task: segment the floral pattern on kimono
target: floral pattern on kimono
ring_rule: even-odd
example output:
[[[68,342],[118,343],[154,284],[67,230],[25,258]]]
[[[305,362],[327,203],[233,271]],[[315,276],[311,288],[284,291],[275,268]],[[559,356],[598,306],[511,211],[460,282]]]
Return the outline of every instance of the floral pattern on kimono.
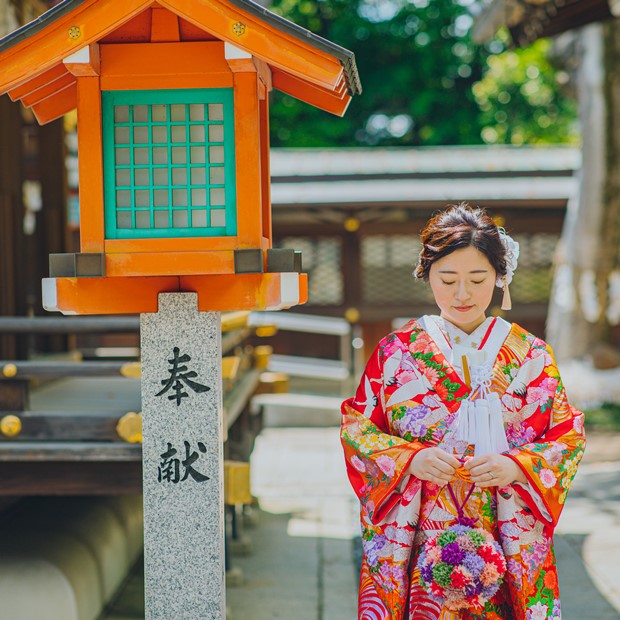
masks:
[[[421,587],[415,562],[426,537],[456,523],[458,508],[445,487],[415,478],[406,471],[416,453],[427,447],[449,445],[462,400],[470,396],[470,389],[418,320],[414,320],[382,340],[369,360],[355,396],[343,402],[341,437],[351,484],[360,499],[363,554],[360,582],[359,619],[389,620],[474,618],[532,620],[561,617],[552,535],[584,449],[583,414],[569,405],[550,347],[518,326],[496,319],[507,335],[493,363],[491,389],[499,394],[502,404],[504,426],[510,450],[505,454],[514,460],[524,473],[528,484],[514,484],[500,488],[475,489],[463,508],[501,544],[509,567],[504,583],[480,615],[464,611],[458,615],[441,608]],[[465,498],[472,483],[463,467],[451,483],[457,499]],[[473,455],[473,446],[468,446],[466,455]]]

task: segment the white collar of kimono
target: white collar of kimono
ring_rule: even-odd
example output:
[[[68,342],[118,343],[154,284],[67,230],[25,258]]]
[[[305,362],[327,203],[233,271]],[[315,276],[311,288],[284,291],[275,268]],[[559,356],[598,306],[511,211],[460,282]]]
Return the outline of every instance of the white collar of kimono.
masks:
[[[493,365],[503,343],[510,332],[511,324],[498,317],[488,317],[473,333],[468,335],[441,317],[427,315],[422,318],[421,323],[459,376],[463,378],[462,358],[466,359],[470,374],[471,383],[469,396],[461,402],[454,425],[442,442],[448,448],[452,447],[457,453],[464,453],[469,445],[474,445],[474,455],[478,456],[491,453],[503,453],[509,449],[503,422],[501,401],[498,394],[490,391]],[[459,341],[455,344],[455,334]]]
[[[469,335],[443,318],[435,315],[425,315],[418,321],[436,344],[448,362],[457,372],[462,370],[462,356],[465,356],[471,368],[492,364],[496,358],[503,343],[510,332],[511,324],[499,317],[489,317]]]

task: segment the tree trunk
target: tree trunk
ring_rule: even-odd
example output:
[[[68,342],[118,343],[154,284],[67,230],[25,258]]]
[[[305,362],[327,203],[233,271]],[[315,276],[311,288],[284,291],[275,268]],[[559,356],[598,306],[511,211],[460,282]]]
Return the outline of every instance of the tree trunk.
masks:
[[[611,20],[602,25],[595,25],[585,28],[581,36],[582,62],[578,72],[578,88],[583,140],[583,159],[580,175],[580,194],[569,205],[561,242],[558,250],[553,291],[550,306],[547,336],[559,359],[583,356],[599,344],[609,343],[610,325],[607,313],[610,302],[609,290],[610,274],[617,269],[620,261],[620,20]]]
[[[9,0],[0,0],[0,37],[2,37],[19,27],[16,9],[15,5]]]
[[[605,191],[605,211],[600,248],[600,273],[599,286],[601,305],[604,311],[599,320],[600,334],[603,341],[609,341],[610,331],[609,318],[604,315],[611,301],[609,294],[609,276],[620,265],[620,64],[620,19],[607,21],[603,26],[605,79],[604,90],[606,109],[606,134]],[[613,317],[614,323],[618,323],[618,317]]]
[[[607,148],[606,139],[607,119],[605,89],[605,73],[603,64],[605,44],[601,25],[595,24],[584,28],[579,37],[577,55],[582,59],[577,71],[577,87],[582,137],[582,164],[578,176],[580,189],[578,195],[569,200],[562,236],[556,255],[556,268],[549,310],[546,336],[560,360],[584,355],[600,338],[600,325],[588,321],[584,312],[584,303],[590,319],[593,313],[587,305],[589,301],[580,286],[585,274],[597,271],[601,233],[606,212],[605,196]]]

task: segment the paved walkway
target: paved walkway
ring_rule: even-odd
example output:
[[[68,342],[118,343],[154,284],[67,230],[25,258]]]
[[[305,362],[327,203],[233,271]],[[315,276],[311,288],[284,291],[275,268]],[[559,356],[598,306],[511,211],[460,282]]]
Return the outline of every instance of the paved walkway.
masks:
[[[257,527],[246,531],[252,539],[253,551],[249,557],[233,557],[233,563],[244,571],[245,585],[228,589],[227,598],[234,620],[256,619],[321,620],[344,620],[356,618],[356,581],[352,540],[357,534],[357,500],[350,487],[344,471],[337,428],[273,428],[264,430],[259,437],[252,457],[253,493],[259,497],[262,513]]]
[[[258,527],[247,531],[253,542],[253,553],[247,557],[234,557],[234,565],[244,569],[245,585],[228,589],[227,597],[233,620],[354,620],[356,616],[356,581],[353,538],[358,534],[357,503],[345,476],[337,427],[321,428],[268,428],[259,437],[253,457],[253,491],[259,498],[263,513]],[[620,436],[593,436],[557,530],[556,540],[564,620],[620,620]]]
[[[620,620],[620,434],[607,434],[588,433],[586,451],[570,492],[556,531],[555,540],[558,560],[561,594],[565,620]]]

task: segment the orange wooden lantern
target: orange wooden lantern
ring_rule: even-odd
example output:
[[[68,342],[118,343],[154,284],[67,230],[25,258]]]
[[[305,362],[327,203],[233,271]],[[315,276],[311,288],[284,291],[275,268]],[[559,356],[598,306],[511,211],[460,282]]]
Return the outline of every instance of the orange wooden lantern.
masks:
[[[353,54],[273,14],[249,0],[65,0],[33,22],[0,40],[0,91],[30,107],[41,124],[52,121],[77,107],[80,193],[80,253],[50,256],[50,277],[43,281],[44,307],[70,314],[156,312],[158,292],[197,291],[199,310],[278,309],[307,301],[307,276],[301,273],[299,252],[272,248],[270,188],[268,93],[273,87],[334,114],[343,115],[353,94],[361,92]]]

